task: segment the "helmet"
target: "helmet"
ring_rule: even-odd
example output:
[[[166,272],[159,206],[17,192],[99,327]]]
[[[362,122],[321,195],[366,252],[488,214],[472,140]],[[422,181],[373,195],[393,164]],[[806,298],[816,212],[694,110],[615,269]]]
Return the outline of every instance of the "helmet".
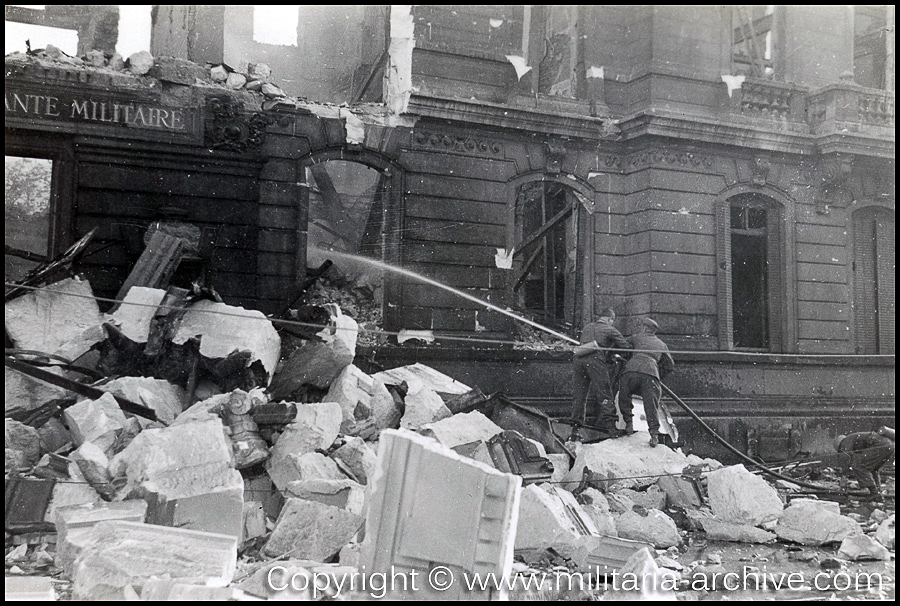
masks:
[[[845,435],[838,435],[834,440],[833,444],[835,451],[840,451],[840,447],[842,443],[847,436]]]

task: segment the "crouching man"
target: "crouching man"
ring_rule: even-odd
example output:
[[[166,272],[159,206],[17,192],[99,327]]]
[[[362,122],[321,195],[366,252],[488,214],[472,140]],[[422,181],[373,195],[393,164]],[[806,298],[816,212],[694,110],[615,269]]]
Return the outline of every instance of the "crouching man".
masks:
[[[835,440],[834,445],[836,450],[841,453],[846,453],[850,458],[850,467],[861,488],[868,490],[873,500],[880,500],[883,496],[880,474],[880,468],[893,459],[895,451],[894,430],[887,427],[882,427],[876,432],[860,432],[847,435],[839,435]]]

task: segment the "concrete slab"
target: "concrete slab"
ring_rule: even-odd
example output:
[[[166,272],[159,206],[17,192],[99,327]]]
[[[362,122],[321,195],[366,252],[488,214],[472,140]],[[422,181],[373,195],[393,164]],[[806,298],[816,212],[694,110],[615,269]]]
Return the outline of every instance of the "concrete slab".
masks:
[[[300,481],[290,482],[284,490],[285,496],[310,500],[338,507],[361,516],[365,517],[365,487],[352,480],[311,479]]]
[[[31,377],[13,369],[5,368],[5,417],[23,418],[31,412],[46,404],[67,401],[74,401],[77,397],[68,391]],[[48,368],[44,370],[63,377],[64,372],[57,368]]]
[[[376,373],[373,377],[380,379],[386,384],[398,385],[405,381],[411,390],[418,385],[425,386],[437,393],[444,402],[453,398],[469,392],[471,388],[456,380],[426,365],[418,363]]]
[[[267,472],[278,489],[284,491],[290,482],[315,479],[326,479],[337,480],[346,479],[345,475],[333,460],[317,452],[311,452],[298,455],[293,453],[275,460],[271,458],[266,465]]]
[[[635,508],[615,518],[615,522],[619,537],[651,543],[658,549],[663,549],[680,544],[681,538],[675,523],[670,517],[660,510],[654,509],[647,510]]]
[[[5,576],[5,601],[55,601],[57,596],[53,586],[51,577],[33,576],[23,576],[14,575],[10,576]]]
[[[331,454],[332,458],[351,472],[354,478],[361,484],[366,484],[377,466],[377,452],[361,437],[346,437],[344,444]]]
[[[166,290],[134,286],[129,289],[122,303],[111,316],[112,321],[127,338],[136,343],[143,344],[147,343],[152,319],[157,311],[157,307],[161,304],[166,294]]]
[[[41,447],[40,436],[37,429],[6,417],[5,422],[5,432],[6,466],[9,471],[11,463],[14,469],[23,470],[32,468],[41,459]]]
[[[821,545],[840,542],[849,537],[862,534],[862,530],[857,522],[848,517],[836,514],[832,511],[807,503],[792,503],[782,514],[775,528],[776,535],[781,539],[807,545]]]
[[[159,419],[165,425],[170,425],[183,410],[187,402],[187,396],[184,390],[180,387],[167,381],[148,377],[121,377],[97,386],[100,389],[150,408],[156,412]]]

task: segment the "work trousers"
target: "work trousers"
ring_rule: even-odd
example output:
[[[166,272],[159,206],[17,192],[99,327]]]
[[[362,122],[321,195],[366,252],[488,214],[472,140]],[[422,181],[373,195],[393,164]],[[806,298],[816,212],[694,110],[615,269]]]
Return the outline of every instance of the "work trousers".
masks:
[[[595,390],[599,408],[596,415],[598,428],[610,432],[615,429],[617,418],[615,403],[613,399],[609,365],[605,361],[605,354],[598,352],[573,359],[574,376],[572,418],[581,423],[585,422],[586,409],[591,387]]]
[[[650,435],[659,433],[658,406],[662,392],[659,379],[644,373],[631,371],[623,373],[620,380],[619,399],[619,408],[626,423],[632,420],[633,414],[632,395],[638,395],[642,398]]]
[[[871,490],[881,490],[880,483],[880,477],[875,481],[882,466],[893,459],[895,450],[894,442],[887,438],[883,438],[881,444],[851,453],[851,468],[861,488]]]

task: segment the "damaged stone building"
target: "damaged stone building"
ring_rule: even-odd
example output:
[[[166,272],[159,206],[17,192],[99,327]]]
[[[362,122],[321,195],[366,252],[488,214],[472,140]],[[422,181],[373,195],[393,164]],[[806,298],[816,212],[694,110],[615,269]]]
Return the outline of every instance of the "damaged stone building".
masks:
[[[890,6],[340,6],[298,11],[293,45],[257,41],[253,7],[156,6],[153,13],[152,64],[146,72],[117,70],[102,52],[97,62],[6,56],[5,155],[46,160],[52,177],[41,204],[37,257],[54,257],[95,227],[99,229],[79,268],[100,295],[115,298],[144,248],[144,233],[156,221],[187,226],[195,244],[176,272],[176,280],[203,275],[228,303],[276,314],[298,295],[298,285],[327,258],[374,290],[382,309],[384,331],[431,330],[440,346],[387,345],[358,354],[387,368],[420,361],[485,391],[502,390],[518,401],[560,411],[570,398],[569,355],[558,350],[509,346],[522,329],[509,318],[411,277],[378,270],[328,251],[355,254],[400,266],[573,336],[602,307],[614,306],[626,335],[651,315],[676,357],[677,369],[668,384],[738,448],[773,461],[827,447],[838,419],[842,432],[872,429],[894,416],[894,8]],[[685,440],[703,455],[712,451],[687,419],[679,420]],[[6,243],[16,248],[17,227],[10,227],[8,197]],[[78,54],[115,48],[95,40]],[[103,36],[84,24],[85,38]],[[272,73],[253,73],[261,63]]]

